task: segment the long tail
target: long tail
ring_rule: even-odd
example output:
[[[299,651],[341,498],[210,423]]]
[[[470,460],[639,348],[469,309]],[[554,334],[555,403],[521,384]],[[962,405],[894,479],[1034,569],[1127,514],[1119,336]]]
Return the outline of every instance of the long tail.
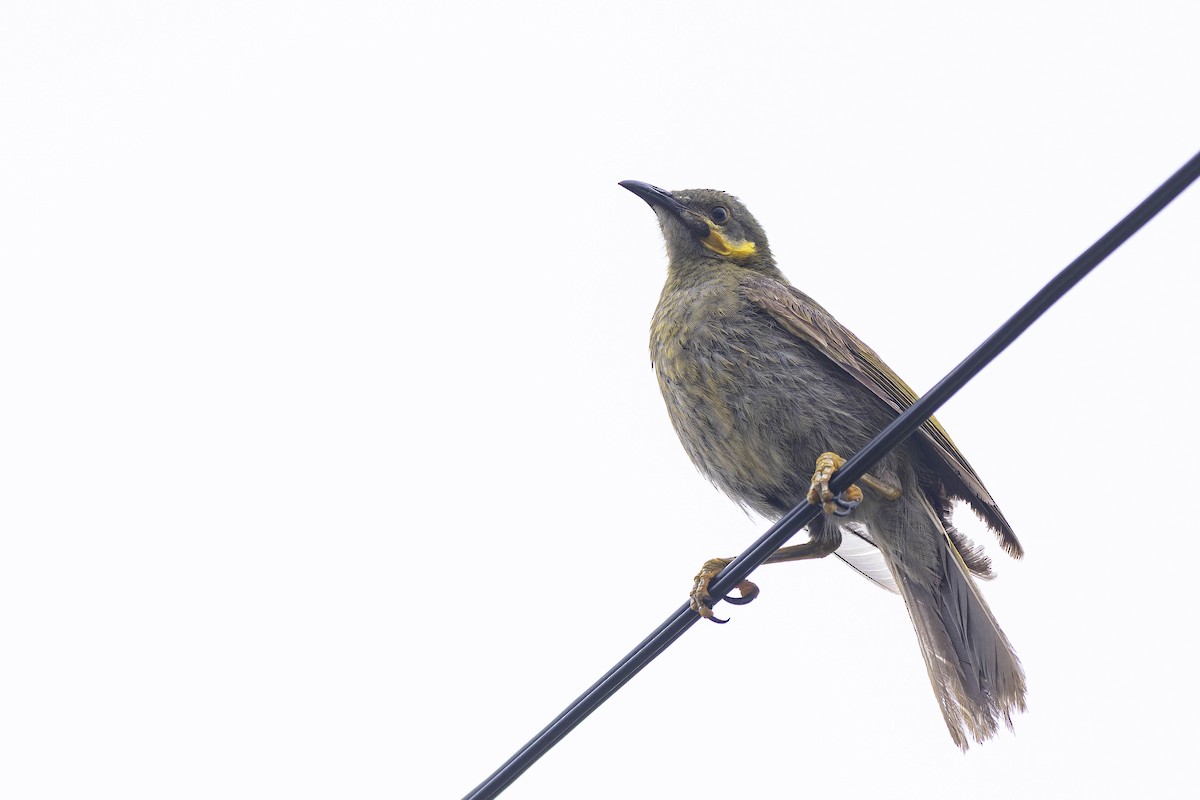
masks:
[[[924,497],[904,497],[897,504],[909,506],[902,513],[906,530],[901,538],[909,545],[925,545],[907,549],[885,548],[893,551],[890,565],[913,622],[933,688],[953,740],[965,751],[971,738],[981,743],[995,734],[1001,721],[1011,728],[1013,711],[1025,711],[1025,677],[1017,656],[988,607],[936,513]],[[937,544],[931,548],[925,544],[931,540]]]

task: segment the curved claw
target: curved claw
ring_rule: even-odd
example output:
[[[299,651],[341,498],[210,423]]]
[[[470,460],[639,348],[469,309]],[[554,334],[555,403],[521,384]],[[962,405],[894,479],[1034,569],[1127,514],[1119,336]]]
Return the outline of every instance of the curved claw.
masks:
[[[735,605],[745,605],[754,601],[758,596],[760,591],[757,585],[749,581],[742,581],[737,588],[741,596],[727,595],[723,598],[725,601]]]
[[[724,624],[730,621],[726,618],[719,618],[714,615],[711,608],[711,597],[706,596],[699,600],[693,595],[690,604],[692,609],[700,616],[712,622],[719,624]]]
[[[832,498],[832,503],[837,507],[831,512],[837,516],[846,516],[852,513],[862,502],[862,494],[856,485],[852,485],[847,490]]]
[[[723,624],[729,620],[715,617],[711,608],[713,600],[708,590],[710,584],[733,559],[716,558],[710,560],[703,565],[699,573],[695,576],[694,583],[690,596],[690,607],[707,620]],[[734,605],[745,605],[757,598],[760,592],[758,586],[750,581],[744,580],[735,587],[740,596],[730,594],[721,598]]]

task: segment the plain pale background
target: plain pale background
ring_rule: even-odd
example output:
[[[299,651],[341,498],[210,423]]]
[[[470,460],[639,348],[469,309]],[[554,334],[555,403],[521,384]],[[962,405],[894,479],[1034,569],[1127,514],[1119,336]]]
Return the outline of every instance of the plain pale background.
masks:
[[[783,269],[923,391],[1200,148],[1200,7],[1195,3],[438,3],[8,3],[0,14],[0,792],[5,798],[459,797],[475,786],[679,605],[701,561],[738,552],[764,530],[696,474],[671,431],[647,358],[647,326],[666,268],[660,234],[647,205],[615,184],[631,177],[669,188],[715,187],[740,195],[764,225]],[[723,627],[698,625],[518,781],[505,797],[1173,797],[1194,791],[1196,675],[1195,377],[1200,251],[1200,189],[1192,187],[939,412],[1028,547],[984,592],[1027,667],[1030,711],[991,743],[960,755],[943,728],[902,603],[831,560],[761,570],[762,598]]]

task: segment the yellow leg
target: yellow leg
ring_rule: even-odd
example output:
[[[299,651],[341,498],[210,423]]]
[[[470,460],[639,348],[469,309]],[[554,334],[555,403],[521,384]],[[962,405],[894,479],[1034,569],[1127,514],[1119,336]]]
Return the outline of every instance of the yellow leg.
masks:
[[[832,452],[825,452],[818,457],[807,499],[810,503],[821,506],[826,514],[844,517],[863,501],[863,494],[857,485],[852,485],[839,495],[834,495],[827,485],[833,474],[845,463],[845,459]],[[841,542],[841,535],[837,525],[829,525],[817,536],[804,543],[781,548],[769,557],[764,563],[775,563],[824,557],[836,551]],[[732,560],[728,558],[715,558],[706,562],[695,577],[690,597],[690,607],[704,618],[719,623],[728,621],[715,617],[711,608],[713,600],[708,590],[711,583]],[[865,473],[859,481],[888,500],[897,500],[901,495],[901,489]],[[740,596],[727,596],[722,599],[735,604],[749,603],[759,595],[759,588],[753,583],[745,579],[737,587]]]
[[[694,584],[690,596],[690,607],[705,619],[722,624],[729,620],[715,617],[711,608],[712,599],[708,591],[709,585],[733,559],[727,558],[714,558],[706,562],[694,579]],[[725,600],[734,604],[746,604],[756,598],[759,592],[757,585],[745,579],[736,587],[741,597],[725,596]]]
[[[781,548],[766,559],[765,563],[778,563],[824,557],[836,551],[841,542],[841,533],[834,525],[830,529],[804,543]],[[713,600],[708,590],[710,584],[733,559],[725,558],[715,558],[706,562],[696,576],[690,598],[691,608],[706,619],[723,624],[727,620],[715,617],[711,608]],[[736,605],[746,604],[754,600],[759,594],[758,586],[749,580],[743,580],[737,587],[740,597],[724,596],[724,600]]]
[[[826,452],[818,456],[807,499],[812,504],[821,506],[825,513],[840,516],[846,516],[863,501],[863,493],[856,484],[852,484],[839,496],[833,494],[828,485],[829,481],[834,473],[845,464],[845,459],[835,453]],[[897,500],[901,495],[901,489],[878,479],[869,474],[864,474],[859,480],[865,485],[882,495],[886,500]]]

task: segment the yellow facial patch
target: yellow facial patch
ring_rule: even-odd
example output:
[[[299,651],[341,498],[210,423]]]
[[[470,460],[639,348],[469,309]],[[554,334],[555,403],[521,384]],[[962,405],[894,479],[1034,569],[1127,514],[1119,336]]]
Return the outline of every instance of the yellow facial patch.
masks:
[[[756,246],[752,241],[733,242],[728,239],[714,226],[710,222],[710,233],[700,242],[707,248],[717,254],[739,260],[747,258],[756,252]]]

